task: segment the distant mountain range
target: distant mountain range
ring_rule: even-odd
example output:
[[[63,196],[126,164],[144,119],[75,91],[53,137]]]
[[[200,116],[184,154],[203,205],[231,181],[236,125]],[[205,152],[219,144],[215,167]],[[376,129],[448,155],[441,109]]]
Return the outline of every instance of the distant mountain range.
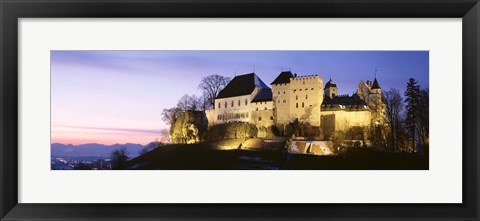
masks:
[[[144,146],[139,144],[130,143],[122,144],[106,145],[94,143],[77,145],[68,144],[53,143],[51,146],[51,156],[54,157],[109,157],[113,151],[120,148],[125,147],[127,151],[127,155],[131,158],[136,157],[140,155],[140,151],[150,146],[152,143],[148,144]]]

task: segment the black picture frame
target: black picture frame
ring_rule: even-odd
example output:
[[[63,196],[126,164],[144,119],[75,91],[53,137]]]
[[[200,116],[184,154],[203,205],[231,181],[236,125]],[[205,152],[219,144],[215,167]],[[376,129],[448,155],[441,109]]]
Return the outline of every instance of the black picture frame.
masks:
[[[269,220],[273,219],[324,220],[368,220],[372,219],[407,220],[479,220],[479,139],[479,120],[478,116],[480,32],[480,5],[477,0],[330,0],[180,0],[121,0],[115,1],[101,0],[97,1],[87,0],[0,0],[1,29],[0,90],[0,153],[1,157],[0,210],[1,220],[100,220],[104,219],[119,220],[145,220],[230,219]],[[18,38],[18,18],[46,18],[68,18],[85,17],[89,18],[178,17],[211,17],[215,18],[238,17],[287,17],[362,17],[383,18],[392,17],[423,18],[427,17],[436,18],[453,17],[462,18],[463,70],[462,80],[463,126],[463,203],[459,204],[18,204],[18,197]]]

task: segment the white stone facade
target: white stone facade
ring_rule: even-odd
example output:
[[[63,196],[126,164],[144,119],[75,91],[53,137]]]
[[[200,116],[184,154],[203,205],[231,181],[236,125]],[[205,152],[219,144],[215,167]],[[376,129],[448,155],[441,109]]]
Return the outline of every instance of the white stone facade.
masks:
[[[315,75],[310,76],[298,76],[300,77],[293,76],[288,83],[272,84],[273,99],[277,113],[277,119],[276,123],[284,125],[289,123],[297,119],[300,121],[307,122],[314,126],[320,126],[320,106],[323,100],[323,79]]]
[[[215,109],[205,111],[210,125],[219,124],[237,121],[252,123],[260,127],[278,126],[285,125],[297,119],[301,122],[308,122],[311,126],[321,127],[325,132],[332,133],[340,130],[344,131],[353,126],[367,127],[371,126],[372,112],[371,106],[381,101],[381,90],[375,79],[376,86],[372,87],[372,81],[360,82],[357,92],[351,96],[347,95],[339,96],[337,86],[331,80],[324,86],[323,78],[317,75],[298,76],[288,72],[282,72],[271,85],[273,89],[269,88],[254,74],[236,76],[225,88],[215,100]],[[251,89],[245,91],[243,85],[230,85],[234,83],[243,84]],[[244,91],[240,94],[235,93],[236,88]]]

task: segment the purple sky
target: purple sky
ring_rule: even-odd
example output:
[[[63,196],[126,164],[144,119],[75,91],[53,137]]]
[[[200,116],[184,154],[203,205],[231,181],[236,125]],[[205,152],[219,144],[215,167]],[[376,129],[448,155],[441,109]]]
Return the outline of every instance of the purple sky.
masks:
[[[323,77],[325,82],[331,77],[336,82],[340,94],[350,94],[355,91],[360,80],[373,80],[374,69],[378,69],[377,78],[383,90],[397,88],[403,93],[409,77],[417,79],[422,88],[428,88],[429,74],[429,51],[51,51],[51,62],[52,143],[70,143],[74,144],[91,143],[113,144],[127,142],[145,144],[158,138],[160,129],[169,127],[160,119],[162,110],[176,105],[178,99],[185,94],[201,94],[197,87],[202,77],[215,74],[231,77],[242,74],[255,72],[268,86],[282,70],[289,70],[300,75],[310,75],[317,74]]]

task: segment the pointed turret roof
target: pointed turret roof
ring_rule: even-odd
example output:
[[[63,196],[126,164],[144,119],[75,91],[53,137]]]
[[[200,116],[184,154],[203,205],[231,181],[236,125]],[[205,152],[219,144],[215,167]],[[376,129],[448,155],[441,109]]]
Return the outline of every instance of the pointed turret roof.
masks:
[[[381,88],[376,78],[375,78],[372,86],[371,89],[381,89]]]

